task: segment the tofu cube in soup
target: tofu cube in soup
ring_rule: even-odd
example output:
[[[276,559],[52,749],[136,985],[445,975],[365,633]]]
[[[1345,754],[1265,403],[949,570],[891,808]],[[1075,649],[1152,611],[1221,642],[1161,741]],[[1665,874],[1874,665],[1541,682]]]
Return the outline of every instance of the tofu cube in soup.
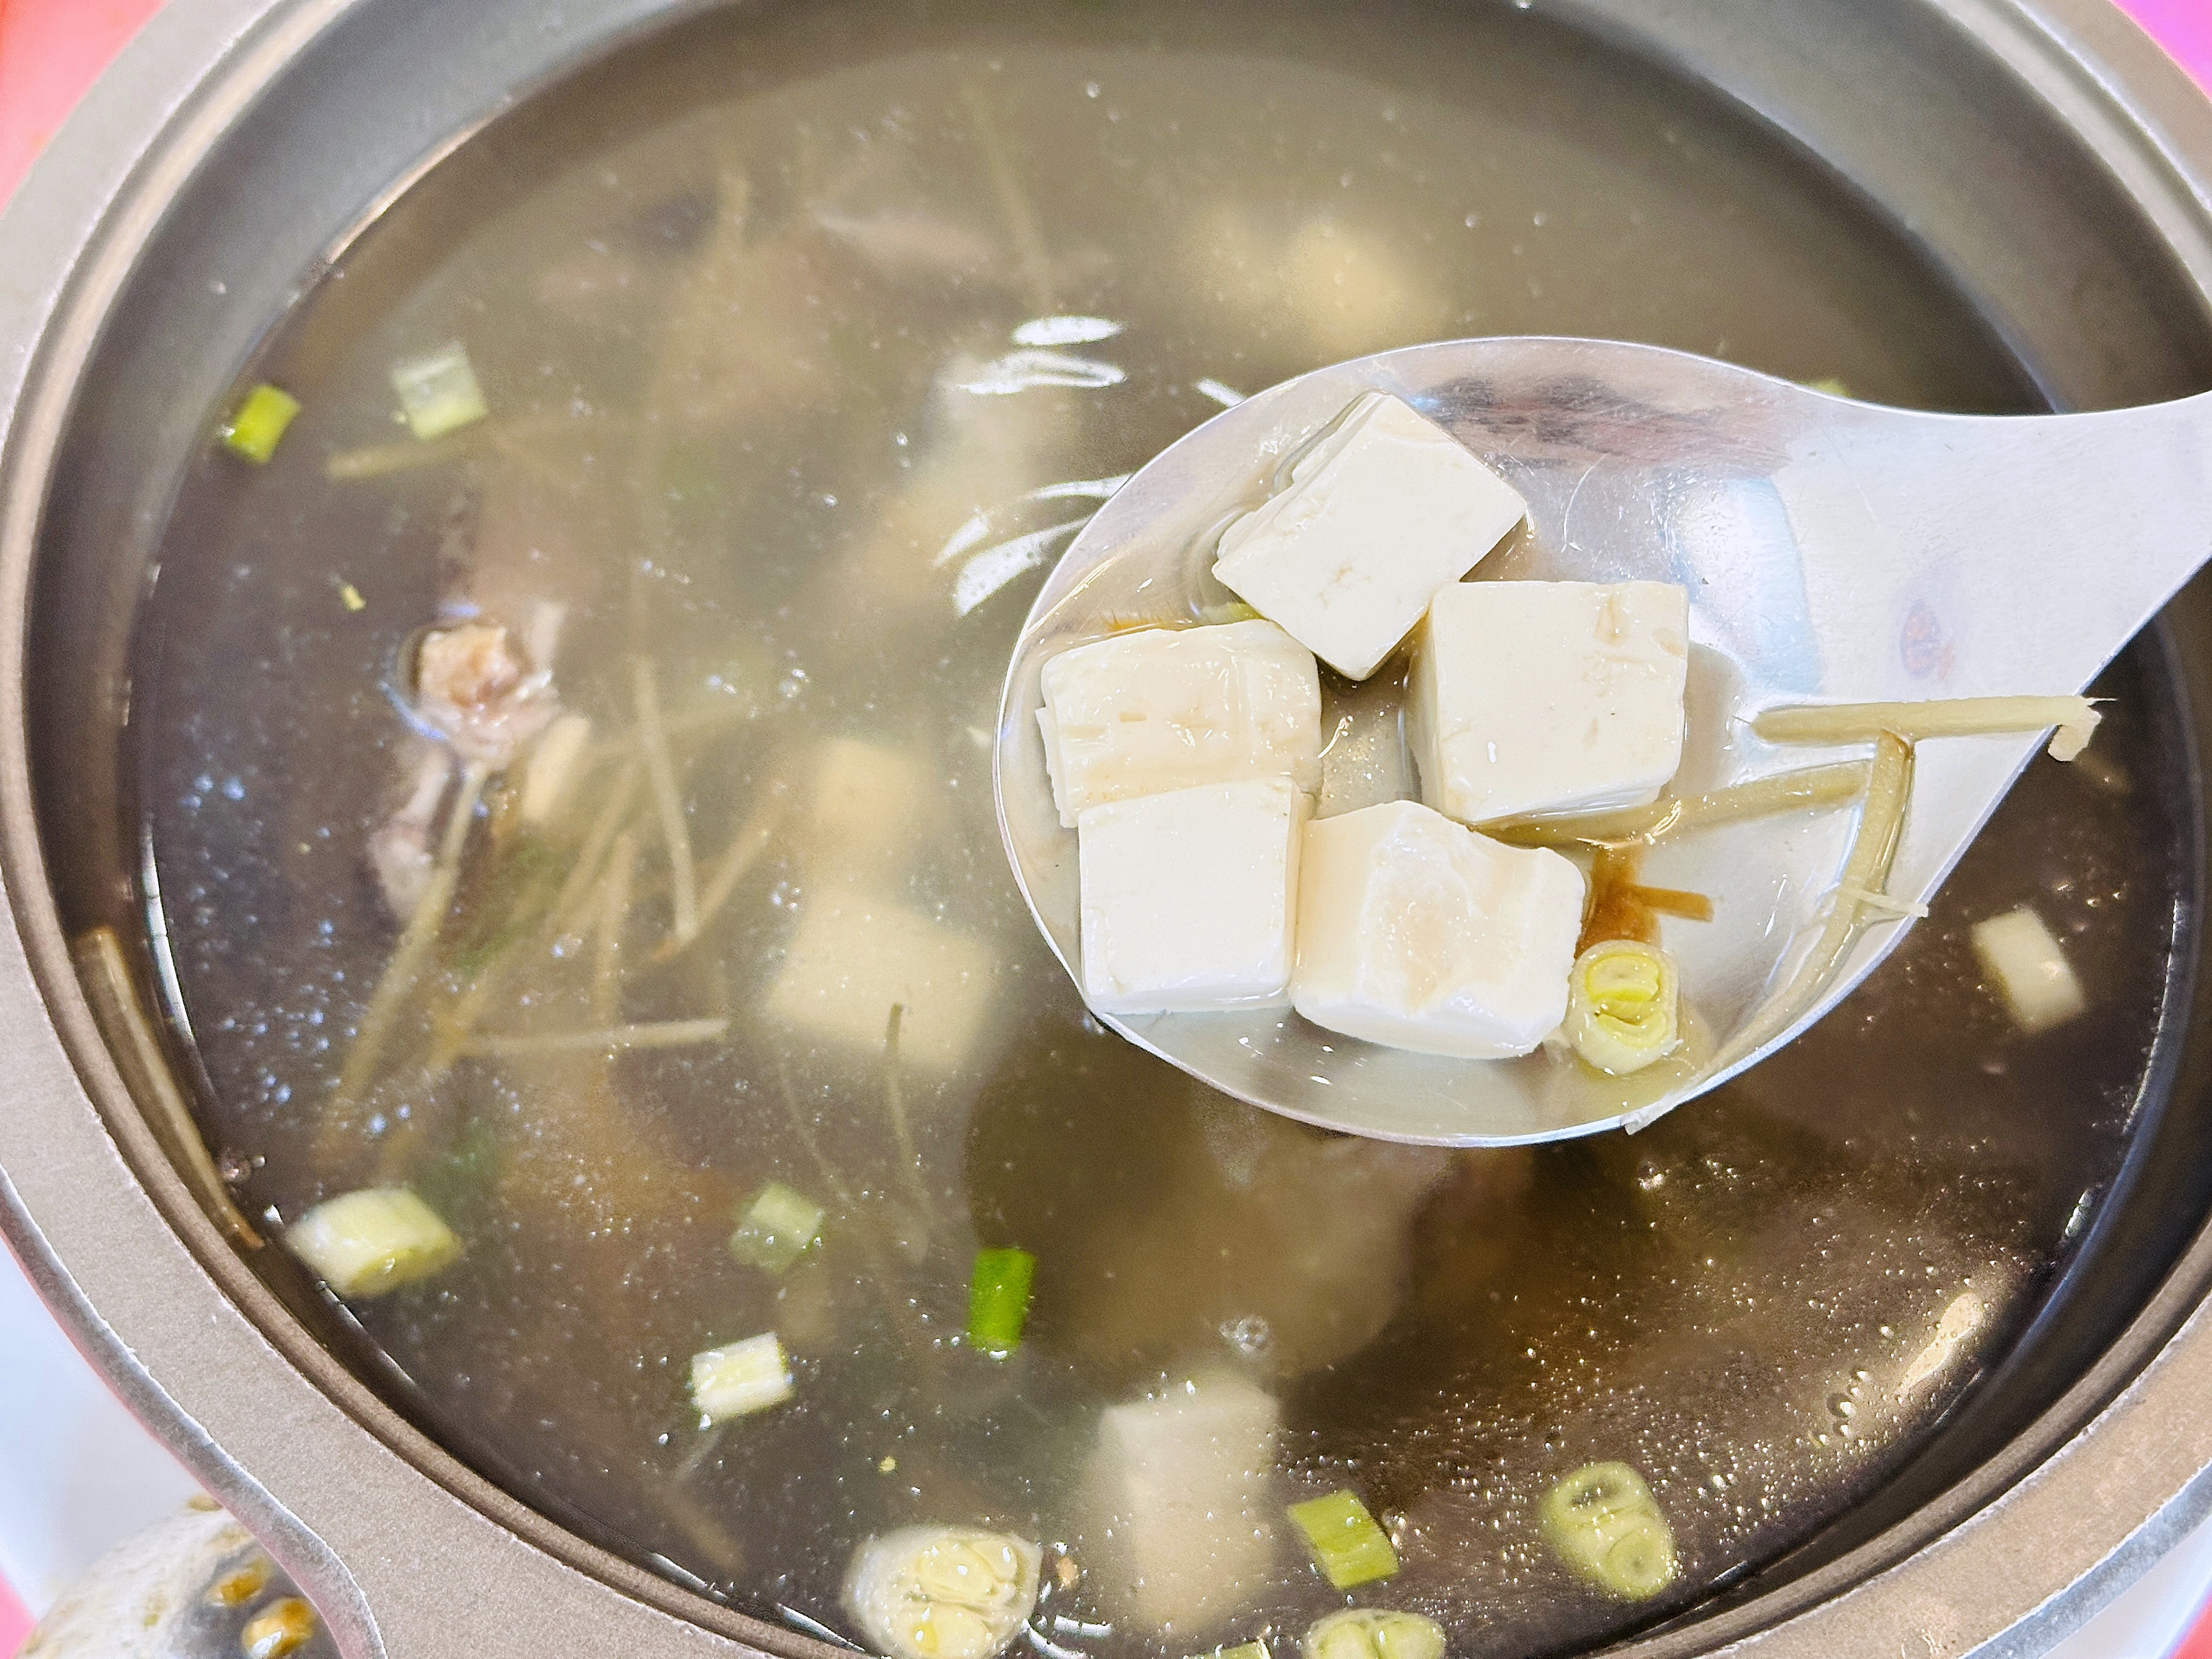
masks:
[[[1973,948],[1987,978],[1995,981],[2019,1027],[2031,1036],[2070,1020],[2087,1011],[2087,1001],[2079,980],[2056,936],[2033,908],[2025,906],[1975,924],[1971,934]]]
[[[1091,807],[1079,818],[1082,979],[1085,1000],[1102,1013],[1183,1012],[1287,1005],[1300,840],[1308,798],[1285,778],[1207,785]]]
[[[1513,529],[1527,511],[1519,494],[1448,434],[1395,397],[1370,392],[1355,404],[1339,426],[1295,465],[1287,486],[1223,532],[1212,574],[1343,675],[1358,681],[1370,676],[1420,621],[1437,588],[1460,580]]]
[[[1272,1501],[1280,1411],[1273,1397],[1234,1376],[1218,1376],[1170,1388],[1162,1396],[1113,1406],[1102,1413],[1097,1444],[1085,1472],[1091,1516],[1120,1569],[1103,1583],[1117,1615],[1194,1647],[1263,1594],[1277,1552]]]
[[[1687,662],[1686,590],[1672,583],[1477,582],[1447,586],[1437,592],[1416,647],[1407,703],[1407,730],[1427,805],[1463,823],[1478,824],[1525,814],[1606,810],[1650,802],[1680,767],[1685,732],[1684,695]]]
[[[977,1061],[995,992],[995,963],[986,945],[975,938],[893,902],[861,893],[832,889],[804,897],[798,926],[765,1003],[765,1018],[804,1036],[851,1049],[860,1057],[880,1056],[887,1042],[891,1009],[899,1007],[898,1054],[901,1061],[927,1073],[946,1076]]]
[[[1563,1020],[1586,886],[1580,869],[1557,852],[1507,848],[1413,802],[1393,802],[1310,823],[1301,865],[1293,1003],[1299,1014],[1324,1028],[1382,1044],[1455,1058],[1499,1059],[1531,1053]]]
[[[1309,790],[1318,781],[1320,744],[1319,677],[1311,654],[1273,623],[1254,620],[1209,627],[1139,629],[1064,651],[1044,665],[1039,721],[1054,798],[1063,827],[1075,829],[1081,812],[1096,805],[1209,783],[1282,776]]]
[[[813,773],[802,847],[811,878],[861,887],[890,887],[904,879],[920,847],[941,826],[944,785],[930,780],[912,751],[842,736],[823,744],[812,757]]]

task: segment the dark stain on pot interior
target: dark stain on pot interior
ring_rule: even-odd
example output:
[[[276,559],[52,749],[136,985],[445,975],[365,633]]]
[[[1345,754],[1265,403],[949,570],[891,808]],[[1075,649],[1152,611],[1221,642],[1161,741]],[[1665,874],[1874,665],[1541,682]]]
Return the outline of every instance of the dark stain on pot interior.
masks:
[[[1041,1650],[1176,1655],[1306,1625],[1341,1603],[1287,1537],[1279,1504],[1349,1486],[1391,1529],[1404,1566],[1358,1599],[1437,1618],[1462,1657],[1574,1650],[1680,1608],[1814,1535],[1895,1471],[2048,1300],[2128,1148],[2164,1006],[2177,912],[2194,894],[2168,676],[2140,649],[2114,670],[2094,768],[2037,763],[1906,947],[1845,1010],[1772,1063],[1638,1138],[1467,1155],[1340,1142],[1218,1100],[1091,1024],[1011,887],[991,817],[988,744],[1003,661],[1038,568],[1098,493],[1228,398],[1331,360],[1431,337],[1545,331],[1645,338],[1904,404],[1975,410],[2029,407],[2027,379],[1940,277],[1790,149],[1642,65],[1510,8],[1181,8],[1048,7],[1020,21],[951,8],[760,9],[614,59],[495,125],[401,200],[282,324],[256,370],[306,404],[268,468],[210,457],[180,500],[145,622],[133,715],[153,917],[209,1086],[204,1110],[249,1212],[283,1221],[365,1183],[414,1185],[464,1239],[455,1266],[352,1311],[408,1411],[499,1480],[581,1529],[765,1617],[849,1630],[839,1581],[866,1537],[918,1521],[997,1526],[1048,1544]],[[406,804],[444,757],[409,720],[397,665],[426,624],[477,610],[532,639],[564,710],[592,721],[569,797],[536,817],[499,787],[459,869],[460,904],[366,1064],[357,1045],[439,836]],[[1102,1407],[1224,1377],[1280,1413],[1268,1544],[1176,1571],[1221,1583],[1165,1614],[1128,1559],[1176,1541],[1105,1535],[1092,1453]],[[987,993],[917,1010],[896,1054],[788,1015],[805,928],[852,896],[968,959]],[[1660,1602],[1632,1607],[1577,1583],[1543,1545],[1537,1504],[1577,1464],[1618,1458],[1643,1470],[1675,1533],[1682,1574]],[[1971,922],[2027,902],[2053,925],[2089,991],[2089,1014],[2041,1037],[2014,1036],[1966,944]],[[702,1431],[685,1390],[693,1352],[774,1328],[794,1357],[794,1401]],[[759,848],[684,947],[664,951],[684,899],[638,745],[641,673],[653,678],[705,904],[726,849]],[[392,364],[463,342],[492,416],[428,445],[392,423]],[[958,1344],[975,1247],[1012,1243],[1039,1258],[1029,1340],[1006,1361]],[[823,1243],[781,1277],[730,1258],[733,1213],[769,1179],[825,1206]],[[729,1022],[703,1045],[545,1053],[562,1034],[699,1018]],[[817,787],[841,763],[868,779],[842,817]],[[606,875],[561,890],[599,824]]]

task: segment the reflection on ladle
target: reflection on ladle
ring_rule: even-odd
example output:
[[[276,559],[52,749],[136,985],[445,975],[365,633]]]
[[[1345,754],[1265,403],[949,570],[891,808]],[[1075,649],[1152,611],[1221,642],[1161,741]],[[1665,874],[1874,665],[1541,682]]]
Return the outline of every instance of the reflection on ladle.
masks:
[[[1875,408],[1683,353],[1573,339],[1496,339],[1417,346],[1316,371],[1229,409],[1157,456],[1079,533],[1036,599],[1014,651],[1002,700],[994,767],[1000,825],[1016,876],[1048,940],[1072,973],[1079,969],[1076,842],[1054,811],[1036,719],[1045,661],[1140,618],[1179,626],[1219,620],[1234,597],[1210,573],[1222,527],[1267,495],[1363,392],[1391,392],[1443,428],[1526,497],[1528,525],[1482,564],[1477,579],[1672,582],[1688,591],[1692,660],[1684,761],[1659,805],[1564,825],[1530,821],[1495,832],[1528,844],[1632,842],[1653,848],[1652,886],[1706,899],[1712,921],[1668,930],[1686,991],[1687,1039],[1667,1060],[1620,1079],[1543,1052],[1510,1061],[1464,1061],[1373,1046],[1312,1026],[1287,1011],[1100,1017],[1126,1036],[1231,1095],[1329,1128],[1389,1139],[1462,1146],[1533,1142],[1645,1123],[1754,1063],[1832,1008],[1895,945],[2076,694],[2212,553],[2212,395],[2144,410],[2049,417],[1964,417]],[[1755,717],[1785,705],[2048,698],[1973,711],[1965,734],[1915,745],[1870,728],[1822,744]],[[1352,713],[1373,724],[1358,686],[1324,684],[1322,729]]]

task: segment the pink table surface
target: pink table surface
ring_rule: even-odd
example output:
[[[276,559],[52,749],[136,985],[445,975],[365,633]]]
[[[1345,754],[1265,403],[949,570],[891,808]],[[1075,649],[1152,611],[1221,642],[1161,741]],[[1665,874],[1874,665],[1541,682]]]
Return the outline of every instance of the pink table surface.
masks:
[[[33,1626],[31,1615],[6,1583],[0,1581],[0,1653],[15,1654],[22,1646]]]
[[[2212,90],[2212,0],[2120,0],[2125,9],[2206,86]]]
[[[65,117],[83,89],[162,0],[0,0],[0,203],[6,199],[45,142]],[[2120,0],[2127,10],[2212,90],[2212,0]],[[15,1654],[30,1629],[30,1618],[6,1584],[0,1582],[0,1656]],[[2212,1617],[2206,1618],[2172,1659],[2212,1659]]]

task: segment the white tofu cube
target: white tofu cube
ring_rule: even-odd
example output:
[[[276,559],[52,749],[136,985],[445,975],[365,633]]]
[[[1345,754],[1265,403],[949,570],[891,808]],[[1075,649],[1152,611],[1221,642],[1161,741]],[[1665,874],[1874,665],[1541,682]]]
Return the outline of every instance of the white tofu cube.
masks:
[[[2018,1026],[2031,1036],[2075,1018],[2087,1010],[2087,1002],[2078,979],[2055,936],[2033,909],[2024,907],[1974,924],[1971,939],[1986,975],[1997,984]]]
[[[1246,1611],[1266,1586],[1275,1554],[1272,1486],[1280,1413],[1275,1399],[1242,1380],[1224,1376],[1174,1388],[1163,1397],[1109,1407],[1102,1415],[1097,1444],[1086,1472],[1093,1517],[1120,1559],[1106,1583],[1109,1594],[1127,1599],[1136,1620],[1158,1634],[1185,1638],[1188,1646],[1230,1616]]]
[[[1271,622],[1253,621],[1183,629],[1149,629],[1121,634],[1069,650],[1048,661],[1042,671],[1043,706],[1038,715],[1055,801],[1063,827],[1074,828],[1081,813],[1094,805],[1209,783],[1281,775],[1309,791],[1318,782],[1320,744],[1319,677],[1311,654]]]
[[[1462,822],[1477,824],[1524,814],[1607,810],[1653,800],[1681,763],[1687,658],[1686,591],[1674,584],[1497,581],[1452,585],[1437,592],[1416,647],[1407,702],[1407,732],[1426,804]]]
[[[983,942],[897,904],[859,893],[832,889],[805,895],[798,926],[780,973],[765,999],[765,1016],[804,1035],[877,1055],[884,1051],[892,1006],[902,1007],[898,1041],[900,1060],[926,1073],[948,1076],[970,1061],[985,1031],[995,990],[994,961]]]
[[[1586,884],[1579,868],[1557,852],[1513,848],[1487,839],[1418,803],[1395,801],[1310,823],[1302,857],[1293,1003],[1301,1016],[1328,1029],[1388,1046],[1459,1058],[1494,1059],[1528,1054],[1559,1024],[1565,1012]]]
[[[1526,502],[1509,484],[1447,434],[1395,397],[1370,392],[1357,402],[1338,428],[1298,461],[1285,488],[1224,531],[1212,574],[1346,678],[1369,677],[1419,622],[1437,589],[1456,581],[1497,546],[1526,514]]]
[[[847,886],[890,886],[907,877],[919,848],[927,844],[940,824],[945,786],[931,781],[912,751],[842,736],[824,743],[813,755],[813,778],[801,844],[811,878]]]
[[[1079,817],[1080,944],[1084,994],[1092,1009],[1107,1013],[1175,1012],[1287,1006],[1299,852],[1308,798],[1285,778],[1214,784],[1092,806]]]

